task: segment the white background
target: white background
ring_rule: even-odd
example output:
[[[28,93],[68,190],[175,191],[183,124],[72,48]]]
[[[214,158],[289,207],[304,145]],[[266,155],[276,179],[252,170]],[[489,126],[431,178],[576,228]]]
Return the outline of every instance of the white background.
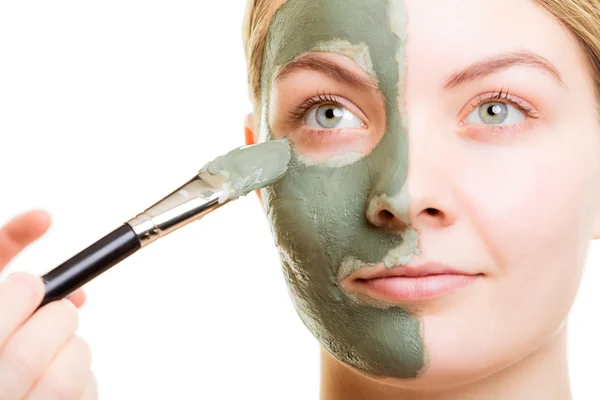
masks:
[[[55,221],[48,234],[16,259],[5,273],[20,270],[44,273],[126,221],[191,177],[203,164],[243,143],[243,118],[252,109],[247,95],[245,64],[240,33],[245,1],[159,1],[107,0],[100,2],[64,1],[22,2],[3,0],[0,7],[0,223],[31,207],[49,209]],[[314,399],[318,397],[319,363],[317,343],[300,322],[289,299],[270,231],[256,197],[252,194],[167,237],[131,257],[87,286],[88,302],[81,311],[80,334],[91,344],[102,400],[139,399]],[[580,294],[574,309],[570,326],[570,359],[575,400],[600,399],[597,380],[600,328],[598,323],[600,247],[594,243]]]

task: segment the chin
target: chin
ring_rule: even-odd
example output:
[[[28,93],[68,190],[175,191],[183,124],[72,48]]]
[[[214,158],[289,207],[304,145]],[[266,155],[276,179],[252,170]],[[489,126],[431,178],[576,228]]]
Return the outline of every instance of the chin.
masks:
[[[564,325],[557,319],[542,318],[535,320],[529,319],[531,323],[523,323],[524,319],[514,314],[501,314],[497,308],[495,313],[491,311],[491,301],[459,301],[445,307],[433,307],[420,311],[419,319],[422,325],[423,342],[425,350],[423,367],[416,378],[403,379],[373,375],[356,369],[354,371],[372,380],[389,385],[408,390],[438,391],[449,390],[484,380],[516,365],[553,341],[563,330]]]
[[[495,316],[481,317],[474,317],[463,311],[457,310],[457,314],[449,313],[422,317],[426,361],[419,377],[412,380],[384,379],[385,383],[408,389],[433,390],[446,390],[471,384],[515,367],[539,350],[553,342],[556,337],[563,332],[564,324],[559,326],[551,325],[542,326],[520,325],[513,325],[509,317],[499,319]]]
[[[499,354],[491,348],[493,342],[473,344],[473,340],[464,337],[462,332],[447,330],[439,335],[430,335],[426,344],[427,349],[425,366],[416,378],[402,379],[387,377],[377,377],[362,371],[354,370],[358,373],[372,380],[403,389],[421,391],[436,391],[449,390],[470,384],[474,382],[483,380],[487,377],[510,366],[519,360],[518,354],[513,352],[508,355]]]

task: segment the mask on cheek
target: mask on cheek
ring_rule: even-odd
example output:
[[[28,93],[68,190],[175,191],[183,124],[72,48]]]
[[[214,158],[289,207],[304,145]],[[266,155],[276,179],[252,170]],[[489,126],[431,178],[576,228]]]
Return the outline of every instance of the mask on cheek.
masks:
[[[408,378],[416,377],[423,370],[425,357],[420,321],[406,309],[362,302],[339,287],[339,280],[362,266],[384,262],[388,267],[409,262],[413,254],[418,254],[417,233],[407,224],[408,200],[405,188],[407,173],[408,142],[403,114],[404,50],[405,43],[406,15],[403,2],[395,0],[330,0],[324,1],[288,0],[273,17],[268,35],[262,73],[262,110],[261,137],[268,139],[274,138],[269,126],[269,94],[276,71],[303,53],[314,51],[336,51],[334,44],[341,42],[367,48],[369,65],[385,100],[386,128],[381,140],[369,154],[351,161],[346,165],[308,165],[298,153],[293,154],[288,174],[274,185],[262,191],[265,207],[280,254],[285,275],[296,310],[305,324],[326,350],[340,361],[369,374],[381,377]],[[400,231],[387,231],[373,224],[366,216],[383,201],[392,202],[397,205],[397,216],[405,217],[406,227]]]

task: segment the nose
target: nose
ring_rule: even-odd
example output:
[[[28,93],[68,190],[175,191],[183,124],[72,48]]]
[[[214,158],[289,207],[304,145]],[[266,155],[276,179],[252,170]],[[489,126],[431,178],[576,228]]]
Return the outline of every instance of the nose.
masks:
[[[371,224],[385,230],[401,232],[410,227],[420,230],[428,228],[439,228],[451,225],[455,222],[457,213],[455,190],[450,172],[454,170],[451,160],[441,154],[437,155],[431,146],[426,149],[419,150],[419,146],[416,145],[409,149],[408,169],[399,192],[395,194],[390,193],[390,189],[399,187],[398,182],[391,182],[387,184],[379,185],[380,191],[372,194],[367,209],[367,218]],[[394,179],[403,179],[398,174]]]
[[[371,198],[367,212],[367,218],[373,225],[386,230],[404,231],[410,223],[409,216],[409,197],[406,190],[406,186],[403,186],[401,192],[395,196],[391,196],[386,193],[380,193],[375,195]]]
[[[422,194],[410,196],[407,189],[402,191],[398,196],[389,196],[386,194],[379,194],[372,197],[367,212],[367,218],[373,225],[382,229],[386,230],[402,232],[410,226],[414,228],[433,227],[444,227],[452,224],[455,218],[455,214],[448,203],[444,204],[438,198]]]

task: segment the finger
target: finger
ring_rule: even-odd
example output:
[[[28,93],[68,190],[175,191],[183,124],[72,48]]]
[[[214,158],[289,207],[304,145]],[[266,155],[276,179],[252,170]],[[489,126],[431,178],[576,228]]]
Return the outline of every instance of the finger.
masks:
[[[0,356],[0,399],[22,399],[49,366],[51,361],[74,333],[78,324],[77,312],[74,306],[67,300],[61,300],[46,305],[33,315],[8,341]]]
[[[59,352],[42,378],[39,380],[26,398],[28,400],[80,400],[88,381],[91,363],[91,352],[89,346],[84,340],[77,336],[73,336]]]
[[[86,296],[84,291],[82,289],[78,289],[78,290],[69,295],[67,298],[76,307],[79,308],[84,304],[86,300]]]
[[[23,324],[36,309],[41,302],[44,292],[43,282],[40,278],[28,273],[18,272],[8,277],[5,281],[0,284],[0,349],[2,349],[10,336],[15,331]]]
[[[99,395],[98,391],[98,387],[97,380],[94,374],[90,370],[88,377],[87,383],[85,387],[82,395],[80,400],[97,400]]]
[[[16,217],[0,228],[0,268],[2,268],[25,247],[38,238],[47,231],[51,223],[49,214],[43,211],[30,211]]]

